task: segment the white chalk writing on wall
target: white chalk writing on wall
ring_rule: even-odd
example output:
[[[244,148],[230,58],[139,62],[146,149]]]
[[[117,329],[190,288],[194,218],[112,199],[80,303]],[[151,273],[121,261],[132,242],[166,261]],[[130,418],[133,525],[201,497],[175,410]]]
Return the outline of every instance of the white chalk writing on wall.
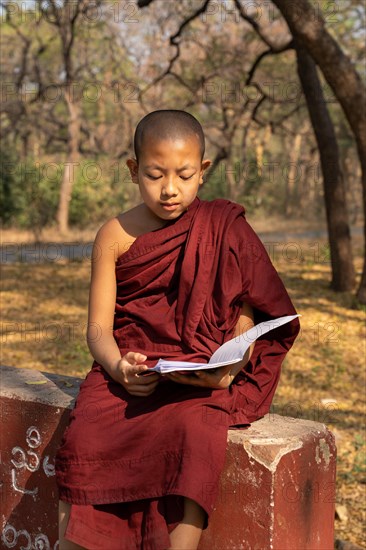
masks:
[[[13,526],[11,524],[7,524],[3,529],[1,538],[3,543],[6,548],[14,548],[18,544],[22,544],[19,548],[19,550],[51,550],[51,546],[48,538],[45,534],[41,533],[36,534],[32,545],[32,538],[29,532],[24,529],[18,530]],[[53,547],[53,550],[58,550],[59,546],[59,541],[57,540]]]
[[[17,470],[23,470],[24,468],[31,472],[35,472],[39,469],[41,462],[41,457],[33,449],[38,449],[42,442],[39,430],[35,426],[31,426],[27,429],[26,436],[26,442],[29,448],[28,451],[19,446],[15,446],[12,450],[13,459],[11,459],[11,462],[14,467],[11,471],[12,486],[15,491],[31,495],[35,501],[38,491],[38,487],[31,489],[22,488],[18,485],[17,478]],[[55,470],[54,465],[49,463],[49,457],[47,454],[43,459],[42,465],[44,473],[48,477],[55,475]]]
[[[14,490],[23,494],[32,496],[35,501],[38,494],[38,487],[27,489],[18,483],[18,473],[25,469],[31,472],[36,472],[42,464],[43,471],[46,476],[50,477],[55,475],[55,469],[54,464],[50,463],[50,458],[48,454],[42,458],[39,448],[42,442],[40,431],[34,426],[30,426],[26,432],[26,443],[29,449],[24,449],[19,446],[14,446],[11,452],[13,457],[11,463],[13,467],[11,470],[11,485]],[[3,529],[1,536],[2,542],[5,548],[19,548],[19,550],[51,550],[51,546],[48,538],[45,534],[40,532],[32,536],[26,529],[18,530],[8,522]],[[57,540],[54,545],[52,550],[57,550],[59,546],[59,541]]]

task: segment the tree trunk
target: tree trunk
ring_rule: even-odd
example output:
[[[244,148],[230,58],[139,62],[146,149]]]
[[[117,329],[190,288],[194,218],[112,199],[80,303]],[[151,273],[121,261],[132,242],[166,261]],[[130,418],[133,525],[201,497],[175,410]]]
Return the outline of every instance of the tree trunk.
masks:
[[[298,173],[300,154],[302,141],[302,137],[301,133],[296,133],[294,141],[292,135],[291,138],[293,144],[290,148],[289,158],[290,160],[289,165],[286,176],[286,186],[284,206],[284,211],[286,216],[289,216],[293,214],[293,210],[294,194],[295,187],[299,186],[294,184],[298,177]]]
[[[319,151],[322,170],[324,194],[330,249],[332,270],[332,288],[337,291],[348,291],[353,289],[355,277],[352,254],[351,241],[346,202],[346,195],[343,177],[340,165],[338,145],[333,125],[326,104],[314,61],[307,52],[305,48],[295,40],[298,66],[298,72],[306,100],[310,117],[316,138]]]
[[[278,8],[285,19],[294,37],[303,44],[322,71],[326,80],[340,103],[354,134],[361,166],[362,174],[363,204],[365,217],[364,234],[364,243],[365,251],[363,272],[360,286],[357,295],[360,302],[366,305],[366,111],[365,107],[366,101],[366,89],[350,59],[346,56],[332,36],[326,30],[324,19],[308,0],[298,0],[294,2],[290,0],[271,0]]]
[[[365,253],[363,269],[362,273],[361,280],[357,293],[357,298],[360,303],[365,305],[366,303],[366,245],[365,246]],[[366,191],[364,191],[363,198],[364,208],[364,212],[366,212]],[[364,240],[366,244],[366,224],[366,222],[365,221],[364,230]]]
[[[69,209],[73,185],[78,167],[80,158],[79,147],[81,128],[81,118],[80,107],[75,96],[73,99],[73,91],[68,87],[66,87],[64,95],[68,108],[69,113],[68,124],[68,142],[67,147],[68,153],[64,168],[63,176],[61,184],[57,218],[58,226],[60,233],[64,234],[68,231]]]

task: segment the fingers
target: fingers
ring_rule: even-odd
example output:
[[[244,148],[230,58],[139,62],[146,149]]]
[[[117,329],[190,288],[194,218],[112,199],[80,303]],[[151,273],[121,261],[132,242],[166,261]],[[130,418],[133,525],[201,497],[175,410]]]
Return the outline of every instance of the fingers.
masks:
[[[124,365],[122,369],[123,374],[121,382],[124,387],[131,395],[146,396],[154,392],[161,376],[153,371],[148,375],[142,376],[140,375],[149,369],[143,362],[147,359],[147,356],[139,352],[130,351],[125,354],[123,358],[124,360]]]
[[[155,382],[150,384],[137,385],[131,384],[129,387],[128,391],[133,395],[141,396],[145,396],[149,395],[154,392],[158,383],[158,381]]]
[[[205,371],[195,371],[196,377],[186,376],[178,372],[166,374],[167,377],[171,380],[178,383],[201,387],[205,387],[213,389],[224,389],[228,387],[228,381],[224,379],[225,377],[218,378],[218,375],[215,376]]]
[[[200,386],[210,387],[214,388],[216,384],[216,378],[214,378],[212,374],[210,377],[210,375],[201,371],[198,373],[196,373],[197,378],[197,382],[198,380]]]
[[[196,377],[184,375],[180,373],[176,372],[172,373],[167,373],[166,376],[171,380],[179,383],[197,386],[203,386],[205,385],[204,381]]]
[[[128,377],[132,376],[138,378],[138,380],[133,382],[145,384],[158,379],[159,377],[158,373],[154,372],[148,376],[148,381],[146,381],[146,377],[137,376],[147,370],[149,368],[143,363],[147,358],[147,356],[139,352],[129,352],[124,356],[129,363],[128,373]]]
[[[130,390],[129,388],[129,392],[131,395],[143,397],[150,395],[155,391],[155,388],[152,389],[148,391],[145,391],[138,388],[136,389],[131,388]]]
[[[211,368],[207,370],[203,370],[193,371],[198,375],[210,375],[217,374],[218,372],[218,367],[214,368]]]
[[[137,374],[128,376],[128,392],[140,392],[144,394],[154,391],[160,379],[160,375],[154,372],[153,375],[147,377],[143,377],[136,375]]]
[[[131,381],[131,385],[139,385],[147,387],[149,387],[157,384],[160,378],[160,376],[158,373],[154,373],[148,376],[142,376],[134,375],[134,377],[130,379]]]
[[[131,366],[130,372],[133,373],[137,373],[147,369],[147,366],[142,363],[147,359],[147,356],[138,352],[128,352],[125,356],[125,357]]]
[[[130,362],[132,363],[146,360],[147,358],[147,356],[139,352],[130,351],[126,353],[124,357]]]

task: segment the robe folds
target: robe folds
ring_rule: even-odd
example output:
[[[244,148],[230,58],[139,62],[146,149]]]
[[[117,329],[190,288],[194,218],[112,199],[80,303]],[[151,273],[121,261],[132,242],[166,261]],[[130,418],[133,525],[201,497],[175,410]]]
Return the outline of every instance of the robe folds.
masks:
[[[299,332],[299,320],[295,320],[268,333],[257,340],[250,360],[227,389],[211,389],[175,383],[162,376],[154,393],[146,397],[132,396],[95,361],[82,384],[56,456],[56,478],[60,499],[72,504],[66,537],[90,549],[132,550],[136,549],[161,550],[169,546],[169,533],[183,518],[183,497],[194,499],[206,512],[205,529],[218,497],[220,474],[224,465],[228,428],[245,427],[268,412],[279,379],[281,364]],[[262,243],[245,219],[245,210],[241,205],[225,199],[202,200],[197,196],[185,212],[161,228],[137,237],[128,250],[117,258],[115,267],[117,290],[113,334],[122,356],[129,351],[139,351],[147,356],[146,365],[153,366],[159,358],[207,362],[217,348],[232,337],[244,302],[252,305],[255,323],[297,313]]]

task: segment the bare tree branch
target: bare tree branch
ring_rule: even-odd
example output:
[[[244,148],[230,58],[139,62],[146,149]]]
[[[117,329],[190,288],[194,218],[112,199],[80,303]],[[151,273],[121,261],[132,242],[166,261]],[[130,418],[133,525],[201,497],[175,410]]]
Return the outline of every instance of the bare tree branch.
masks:
[[[264,33],[257,21],[247,14],[242,5],[240,0],[234,0],[234,3],[239,13],[240,18],[248,22],[262,40],[268,47],[271,52],[276,53],[281,53],[281,51],[284,51],[283,48],[286,48],[286,45],[278,47],[274,46]]]
[[[263,58],[269,55],[275,55],[280,54],[291,49],[294,49],[294,42],[295,41],[291,40],[289,42],[282,47],[278,49],[274,49],[270,48],[261,53],[256,59],[248,73],[248,76],[246,81],[246,85],[249,85],[253,77],[256,70]]]
[[[187,25],[192,21],[196,19],[200,15],[206,11],[210,0],[205,0],[204,4],[194,12],[181,23],[179,27],[177,32],[172,36],[170,38],[170,43],[173,45],[177,45],[177,39],[181,37],[182,32]]]
[[[178,40],[180,38],[183,31],[186,26],[200,15],[206,11],[210,0],[206,0],[198,9],[185,19],[183,21],[180,25],[176,33],[170,37],[170,44],[174,46],[176,50],[175,54],[170,58],[167,69],[148,84],[143,90],[139,90],[139,99],[143,107],[146,109],[144,105],[142,96],[150,89],[165,78],[167,75],[172,74],[173,66],[175,62],[180,56],[180,46]],[[154,0],[139,0],[138,5],[140,7],[144,7],[149,5]],[[172,76],[176,76],[175,74]]]

